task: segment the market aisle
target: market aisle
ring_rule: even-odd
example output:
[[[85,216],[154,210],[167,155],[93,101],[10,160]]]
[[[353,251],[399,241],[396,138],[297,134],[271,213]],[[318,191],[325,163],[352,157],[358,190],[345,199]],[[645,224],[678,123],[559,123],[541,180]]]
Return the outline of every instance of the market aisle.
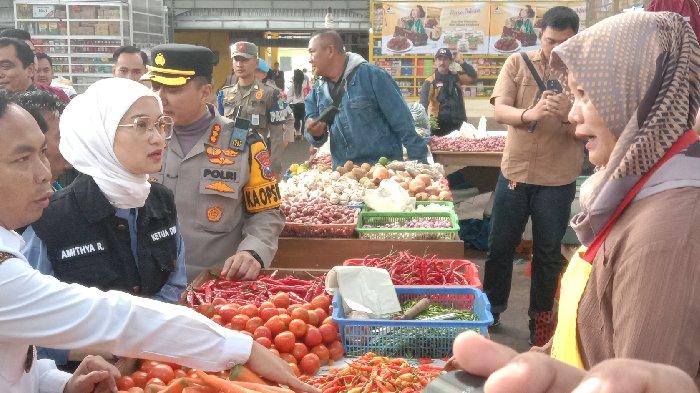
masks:
[[[491,333],[494,340],[509,346],[520,352],[526,351],[531,347],[527,344],[529,336],[527,310],[529,302],[529,291],[530,279],[524,275],[525,265],[515,265],[514,270],[509,309],[502,316],[502,323],[500,327],[493,329]],[[488,199],[489,194],[483,194],[479,196],[463,201],[455,201],[460,218],[479,218]],[[295,162],[299,163],[305,161],[308,157],[308,145],[305,140],[298,140],[289,144],[283,155],[282,164],[285,169]],[[478,250],[466,249],[466,258],[478,265],[483,280],[485,253]]]

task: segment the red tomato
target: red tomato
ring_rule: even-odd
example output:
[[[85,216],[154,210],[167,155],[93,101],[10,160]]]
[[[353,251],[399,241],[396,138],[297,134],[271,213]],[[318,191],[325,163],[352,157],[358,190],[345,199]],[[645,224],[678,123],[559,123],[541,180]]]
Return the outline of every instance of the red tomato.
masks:
[[[319,330],[315,327],[310,326],[308,329],[305,337],[304,342],[307,347],[312,348],[320,344],[322,344],[323,340],[322,336]]]
[[[268,328],[270,330],[271,334],[273,337],[277,335],[286,329],[286,326],[281,317],[277,316],[273,316],[266,322],[265,322],[264,326]]]
[[[293,350],[296,338],[293,333],[288,331],[284,331],[274,337],[274,343],[276,348],[282,353],[289,353]]]
[[[271,347],[272,343],[272,341],[267,337],[258,337],[254,340],[258,343],[269,349]]]
[[[304,344],[300,343],[295,343],[293,349],[290,353],[298,360],[296,361],[301,361],[302,358],[309,353],[309,350]]]
[[[320,332],[323,338],[323,342],[326,344],[330,344],[337,339],[338,333],[337,329],[331,325],[329,324],[323,324],[319,329]]]
[[[163,381],[158,378],[152,378],[147,381],[145,390],[146,389],[147,391],[149,389],[151,385],[160,386],[166,386],[166,385]],[[153,390],[155,389],[150,389]]]
[[[275,295],[272,299],[272,301],[276,307],[281,308],[285,308],[289,307],[290,303],[289,295],[288,294],[284,292],[280,292]]]
[[[150,379],[158,379],[167,384],[173,379],[174,379],[175,375],[173,369],[169,365],[165,364],[160,364],[155,366],[150,370],[148,374]]]
[[[312,311],[313,312],[309,312],[309,319],[308,323],[310,326],[314,326],[318,327],[319,326],[321,321],[316,313]]]
[[[304,308],[297,308],[293,310],[292,311],[290,315],[292,319],[299,319],[306,323],[309,321],[308,311]]]
[[[303,308],[307,310],[311,310],[315,308],[311,303],[306,303],[302,305],[302,309]]]
[[[285,328],[286,329],[293,318],[289,315],[285,314],[283,314],[279,316],[279,317],[283,323]]]
[[[302,372],[307,375],[315,375],[318,370],[319,370],[320,366],[320,361],[318,356],[314,353],[310,353],[303,357],[299,365]]]
[[[286,314],[287,313],[287,309],[285,308],[277,308],[278,312],[278,315]]]
[[[325,310],[320,308],[317,308],[308,312],[311,314],[316,314],[317,318],[318,316],[319,321],[323,321],[327,319],[328,318],[328,314]]]
[[[148,373],[143,371],[135,371],[131,376],[136,386],[139,387],[144,388],[149,378]]]
[[[247,321],[246,325],[245,330],[251,333],[251,334],[254,333],[257,328],[262,326],[263,324],[263,320],[259,317],[252,317]]]
[[[287,307],[286,313],[291,315],[291,314],[294,309],[302,307],[300,304],[292,304]]]
[[[224,325],[223,318],[220,316],[222,315],[213,315],[210,319],[220,325]]]
[[[274,303],[270,301],[267,301],[260,304],[259,310],[262,310],[268,308],[277,308],[275,304]]]
[[[136,386],[136,385],[133,379],[129,376],[122,376],[122,377],[117,378],[116,383],[118,390],[127,390],[131,388]]]
[[[277,309],[278,308],[266,308],[260,310],[259,313],[260,319],[261,317],[264,322],[266,322],[271,318],[278,315],[279,313]]]
[[[296,359],[292,354],[288,353],[281,353],[280,356],[281,359],[288,363],[295,364],[297,364],[298,363]]]
[[[305,335],[307,331],[307,324],[302,320],[298,319],[294,319],[289,323],[288,330],[292,332],[296,338],[297,339],[302,339]]]
[[[258,338],[263,337],[267,338],[271,340],[272,338],[272,334],[269,328],[265,326],[258,326],[253,333],[254,338]]]
[[[335,321],[334,322],[331,316],[329,316],[323,320],[322,324],[328,324],[332,326],[337,330],[339,330],[339,327]]]
[[[203,303],[197,306],[197,311],[202,314],[208,317],[209,317],[213,316],[215,311],[213,305],[210,303]]]
[[[213,299],[212,303],[214,306],[219,305],[223,305],[227,303],[228,303],[226,299],[219,297],[217,297]]]
[[[330,358],[330,354],[329,350],[325,345],[321,344],[318,345],[312,348],[310,352],[316,354],[320,360],[321,364],[326,364]]]
[[[219,313],[225,322],[230,322],[233,317],[239,313],[239,311],[240,307],[238,305],[234,304],[227,304],[220,307]]]
[[[251,318],[254,317],[258,316],[258,310],[256,306],[252,304],[248,304],[243,306],[242,306],[239,311],[242,314],[246,315]]]
[[[324,295],[320,295],[313,298],[311,302],[315,307],[316,308],[320,308],[324,310],[330,309],[329,308],[331,304],[331,300],[328,296]]]
[[[226,324],[223,326],[228,329],[235,330],[232,324],[230,322]]]
[[[240,314],[233,317],[230,322],[232,326],[235,330],[245,330],[246,325],[250,318],[248,316],[241,314]]]
[[[154,366],[159,364],[158,362],[149,360],[145,360],[141,362],[140,366],[140,370],[148,372]]]
[[[335,341],[329,346],[330,356],[333,361],[337,361],[343,358],[344,352],[344,348],[341,342],[339,341]]]
[[[175,375],[175,379],[181,378],[185,378],[189,375],[185,371],[181,369],[178,369],[174,371]]]

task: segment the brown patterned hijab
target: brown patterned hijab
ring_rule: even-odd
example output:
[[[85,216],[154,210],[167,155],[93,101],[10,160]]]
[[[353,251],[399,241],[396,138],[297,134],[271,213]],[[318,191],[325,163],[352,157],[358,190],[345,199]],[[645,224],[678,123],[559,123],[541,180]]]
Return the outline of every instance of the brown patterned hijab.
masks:
[[[664,155],[677,140],[692,126],[700,104],[700,47],[690,26],[679,14],[663,12],[631,12],[607,18],[555,48],[552,58],[554,68],[572,74],[584,89],[608,128],[618,139],[607,165],[599,170],[582,185],[580,201],[583,211],[573,219],[571,224],[583,244],[588,246],[605,225],[615,209],[628,192]],[[700,144],[696,143],[665,163],[652,177],[638,196],[637,200],[672,188],[700,187]]]

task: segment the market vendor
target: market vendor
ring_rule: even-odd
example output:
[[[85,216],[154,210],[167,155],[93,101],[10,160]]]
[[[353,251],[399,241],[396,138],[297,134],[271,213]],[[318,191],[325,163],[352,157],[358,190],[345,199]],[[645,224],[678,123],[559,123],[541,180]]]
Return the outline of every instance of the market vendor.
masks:
[[[148,183],[149,173],[160,170],[163,149],[172,132],[172,118],[163,115],[157,96],[143,84],[122,78],[111,78],[96,82],[67,106],[60,120],[61,136],[60,149],[67,162],[81,173],[72,184],[56,193],[41,218],[23,233],[26,244],[22,252],[35,268],[62,281],[108,290],[117,290],[176,304],[187,283],[182,239],[178,231],[176,210],[173,195],[164,185]],[[69,360],[80,361],[83,355],[70,356],[67,352],[52,352],[45,355],[65,366]]]
[[[573,258],[563,278],[558,323],[551,350],[553,356],[578,367],[590,368],[609,358],[634,358],[669,364],[687,372],[700,387],[700,269],[700,234],[697,230],[700,219],[700,144],[697,133],[691,129],[700,104],[700,47],[689,24],[679,14],[641,12],[616,15],[600,22],[553,50],[552,66],[567,72],[568,87],[576,99],[568,119],[576,125],[576,135],[586,140],[591,162],[600,169],[581,186],[581,212],[574,217],[571,224],[582,244],[588,248]],[[611,53],[624,58],[622,62],[605,61]]]
[[[7,392],[73,393],[71,375],[58,371],[50,360],[36,360],[33,345],[64,349],[87,347],[121,356],[179,363],[185,366],[210,371],[224,370],[243,363],[264,378],[307,392],[319,392],[296,379],[288,365],[250,337],[223,327],[190,309],[116,291],[105,292],[76,284],[68,284],[34,270],[21,253],[22,239],[13,229],[35,222],[49,204],[51,195],[51,174],[45,154],[45,138],[32,116],[18,106],[10,103],[6,95],[0,93],[0,193],[0,264],[0,390]],[[139,193],[128,196],[135,199]]]
[[[403,147],[405,147],[410,160],[426,161],[428,152],[426,143],[416,132],[411,113],[402,96],[398,85],[386,71],[368,62],[358,54],[346,52],[340,35],[331,29],[313,35],[309,43],[310,61],[321,81],[315,84],[305,101],[306,121],[305,138],[313,147],[321,147],[330,139],[333,168],[351,161],[358,165],[364,163],[375,164],[382,156],[392,160],[403,160]]]
[[[440,48],[435,55],[435,62],[436,68],[434,74],[427,78],[423,83],[420,90],[420,103],[426,110],[429,116],[437,119],[438,128],[430,131],[432,135],[443,136],[460,128],[463,123],[467,121],[466,109],[462,89],[460,85],[460,77],[456,72],[452,72],[450,67],[453,62],[453,56],[451,51],[447,48]]]
[[[281,199],[277,182],[272,171],[269,152],[255,128],[235,128],[232,121],[216,114],[213,106],[208,102],[212,94],[212,80],[214,52],[201,46],[179,44],[167,44],[153,48],[151,58],[153,63],[143,77],[151,82],[162,102],[164,114],[174,119],[174,133],[165,150],[162,169],[152,176],[153,180],[164,185],[174,193],[181,232],[185,245],[185,258],[188,277],[193,278],[204,269],[223,266],[221,273],[225,277],[251,280],[256,278],[262,268],[270,266],[276,251],[284,220],[279,210]],[[261,100],[265,98],[266,90],[259,90]]]

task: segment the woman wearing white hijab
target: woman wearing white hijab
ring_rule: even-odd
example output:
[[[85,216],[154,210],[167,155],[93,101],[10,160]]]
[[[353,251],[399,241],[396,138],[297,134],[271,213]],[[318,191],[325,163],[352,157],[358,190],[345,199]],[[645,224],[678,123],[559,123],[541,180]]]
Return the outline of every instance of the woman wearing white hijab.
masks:
[[[55,194],[40,220],[34,223],[24,234],[27,244],[23,252],[41,273],[53,275],[62,281],[96,287],[105,290],[118,290],[175,304],[186,286],[183,242],[178,230],[176,211],[173,194],[162,185],[148,183],[149,174],[159,171],[166,141],[172,133],[173,123],[171,118],[163,115],[159,98],[145,86],[127,79],[112,78],[96,82],[67,106],[60,120],[61,139],[59,148],[65,159],[82,174],[69,186]],[[60,364],[66,364],[66,351],[49,354]]]

